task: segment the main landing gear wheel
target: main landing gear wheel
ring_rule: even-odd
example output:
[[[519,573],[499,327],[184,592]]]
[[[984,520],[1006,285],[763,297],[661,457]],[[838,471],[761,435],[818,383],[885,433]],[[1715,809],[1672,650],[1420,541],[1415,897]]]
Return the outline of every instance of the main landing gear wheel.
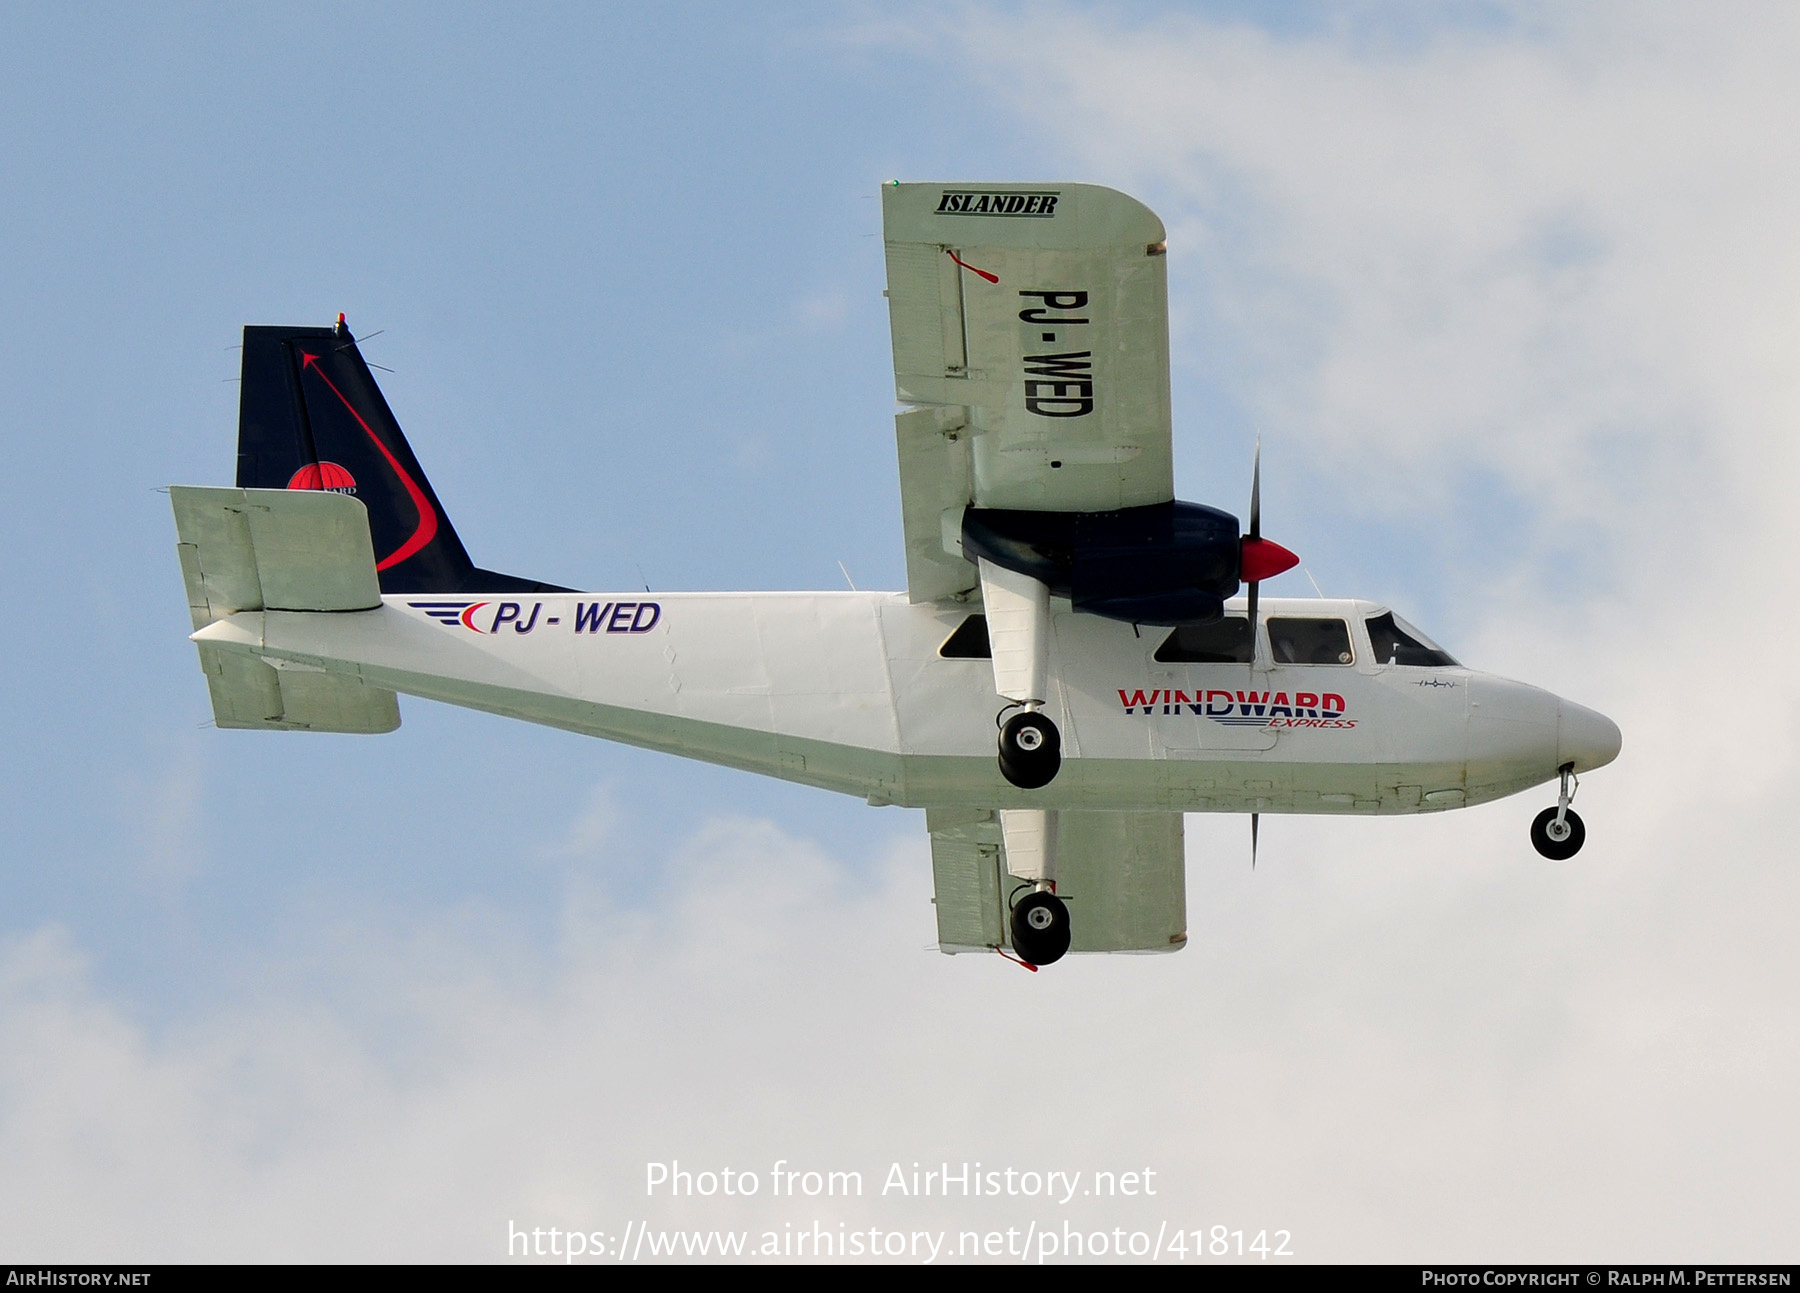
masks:
[[[1554,806],[1543,810],[1533,821],[1530,832],[1531,840],[1537,851],[1546,858],[1559,861],[1571,858],[1579,851],[1585,840],[1585,828],[1581,818],[1572,810],[1563,810],[1563,820],[1558,822],[1559,808]]]
[[[1046,890],[1036,890],[1024,897],[1013,909],[1010,923],[1014,950],[1020,958],[1036,966],[1048,965],[1060,959],[1070,947],[1070,921],[1067,907],[1055,894]]]
[[[999,738],[999,766],[1006,779],[1013,785],[1026,789],[1039,789],[1054,779],[1061,767],[1060,734],[1052,721],[1037,711],[1017,713],[1002,726]]]

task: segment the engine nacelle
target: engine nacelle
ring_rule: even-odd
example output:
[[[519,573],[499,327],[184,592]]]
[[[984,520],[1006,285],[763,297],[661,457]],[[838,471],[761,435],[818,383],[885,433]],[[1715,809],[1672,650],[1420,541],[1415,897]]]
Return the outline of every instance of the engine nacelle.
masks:
[[[1206,624],[1221,619],[1224,599],[1236,593],[1240,582],[1240,529],[1236,516],[1201,504],[1177,501],[1107,512],[1085,513],[969,508],[964,511],[961,536],[964,555],[972,561],[981,556],[1001,567],[1039,579],[1056,595],[1068,597],[1076,610],[1120,621],[1169,626]]]

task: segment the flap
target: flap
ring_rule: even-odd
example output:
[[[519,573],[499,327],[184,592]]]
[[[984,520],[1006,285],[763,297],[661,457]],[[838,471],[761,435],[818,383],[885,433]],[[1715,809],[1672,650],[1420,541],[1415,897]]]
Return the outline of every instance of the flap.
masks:
[[[926,812],[931,839],[935,903],[940,951],[985,951],[1011,942],[1004,928],[1003,868],[999,822],[990,810],[931,809]]]
[[[1056,861],[1058,894],[1070,907],[1073,951],[1165,952],[1178,950],[1186,944],[1184,821],[1181,813],[1063,811],[1057,814],[1058,830]]]
[[[932,602],[968,592],[978,585],[977,569],[960,552],[961,514],[973,497],[972,464],[969,446],[968,410],[956,405],[911,408],[896,415],[896,436],[900,469],[902,513],[909,601]],[[954,543],[947,542],[947,533],[954,536]]]

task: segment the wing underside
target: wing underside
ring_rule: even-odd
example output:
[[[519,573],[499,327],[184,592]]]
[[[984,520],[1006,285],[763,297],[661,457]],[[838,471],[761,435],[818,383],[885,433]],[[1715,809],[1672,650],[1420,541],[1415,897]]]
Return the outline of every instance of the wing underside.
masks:
[[[957,515],[964,506],[1042,511],[1102,512],[1172,500],[1165,235],[1158,217],[1135,200],[1110,189],[1079,184],[1015,185],[891,184],[883,188],[889,302],[897,398],[909,407],[897,420],[910,597],[927,602],[972,589],[978,577],[956,547]]]
[[[1186,942],[1183,815],[1176,813],[1065,811],[1058,813],[1057,892],[1071,910],[1072,952],[1166,952],[1179,950]],[[932,809],[926,815],[931,837],[939,949],[945,952],[986,951],[1011,945],[1008,916],[1016,890],[1030,886],[1009,874],[998,813],[979,809]]]

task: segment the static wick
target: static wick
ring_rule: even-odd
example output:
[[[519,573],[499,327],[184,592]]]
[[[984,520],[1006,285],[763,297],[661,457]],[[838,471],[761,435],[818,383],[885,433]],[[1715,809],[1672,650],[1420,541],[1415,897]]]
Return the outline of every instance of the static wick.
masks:
[[[973,266],[961,260],[954,251],[946,248],[946,252],[957,265],[974,273],[990,283],[998,285],[1000,280],[997,275]]]

